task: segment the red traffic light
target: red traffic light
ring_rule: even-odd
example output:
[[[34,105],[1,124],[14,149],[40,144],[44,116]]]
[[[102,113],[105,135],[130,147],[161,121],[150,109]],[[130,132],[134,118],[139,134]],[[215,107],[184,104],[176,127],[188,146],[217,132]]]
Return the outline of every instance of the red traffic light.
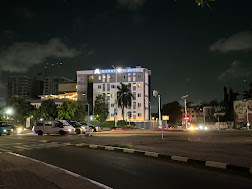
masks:
[[[188,117],[184,117],[184,120],[188,120],[191,119],[187,116]]]

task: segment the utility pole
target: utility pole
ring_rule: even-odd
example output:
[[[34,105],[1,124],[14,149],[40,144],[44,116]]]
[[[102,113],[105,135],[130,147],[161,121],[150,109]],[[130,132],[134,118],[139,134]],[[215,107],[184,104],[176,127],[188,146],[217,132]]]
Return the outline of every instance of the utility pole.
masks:
[[[183,96],[180,98],[184,100],[185,108],[185,120],[186,124],[184,125],[186,125],[186,129],[187,129],[188,123],[187,115],[187,111],[186,98],[189,96],[187,95]]]

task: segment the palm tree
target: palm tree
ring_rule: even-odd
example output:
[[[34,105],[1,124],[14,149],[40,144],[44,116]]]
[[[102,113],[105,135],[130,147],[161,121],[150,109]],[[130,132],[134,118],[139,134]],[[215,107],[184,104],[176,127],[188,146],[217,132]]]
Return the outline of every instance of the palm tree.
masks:
[[[250,88],[248,91],[243,91],[243,97],[244,99],[249,98],[251,98],[252,96],[252,82],[249,84]]]
[[[123,121],[124,119],[124,108],[126,108],[131,107],[133,96],[133,95],[129,86],[130,85],[126,85],[122,83],[121,82],[121,86],[117,86],[118,92],[117,92],[118,108],[119,106],[122,110],[122,111]]]

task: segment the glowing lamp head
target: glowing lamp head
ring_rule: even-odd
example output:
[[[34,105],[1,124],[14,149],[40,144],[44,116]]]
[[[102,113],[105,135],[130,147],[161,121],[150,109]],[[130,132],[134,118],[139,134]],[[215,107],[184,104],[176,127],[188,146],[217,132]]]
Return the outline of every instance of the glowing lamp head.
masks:
[[[11,115],[13,112],[14,111],[10,108],[9,108],[6,110],[6,114]]]
[[[99,69],[95,69],[94,74],[100,74],[101,73]]]

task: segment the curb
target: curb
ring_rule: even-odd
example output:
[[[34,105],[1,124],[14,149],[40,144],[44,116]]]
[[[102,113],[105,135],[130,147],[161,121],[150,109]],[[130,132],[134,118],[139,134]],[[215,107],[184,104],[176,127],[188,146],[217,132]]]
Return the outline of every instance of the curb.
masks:
[[[116,147],[90,144],[81,143],[79,144],[72,144],[71,146],[81,147],[85,147],[95,149],[101,149],[111,151],[117,151],[125,153],[135,154],[142,155],[150,157],[155,158],[166,160],[170,160],[179,162],[188,163],[201,166],[215,168],[220,169],[224,169],[237,172],[246,173],[252,174],[252,167],[246,167],[233,165],[226,163],[213,161],[209,161],[194,159],[189,158],[189,157],[164,155],[159,153],[146,151],[137,150],[133,149]]]

